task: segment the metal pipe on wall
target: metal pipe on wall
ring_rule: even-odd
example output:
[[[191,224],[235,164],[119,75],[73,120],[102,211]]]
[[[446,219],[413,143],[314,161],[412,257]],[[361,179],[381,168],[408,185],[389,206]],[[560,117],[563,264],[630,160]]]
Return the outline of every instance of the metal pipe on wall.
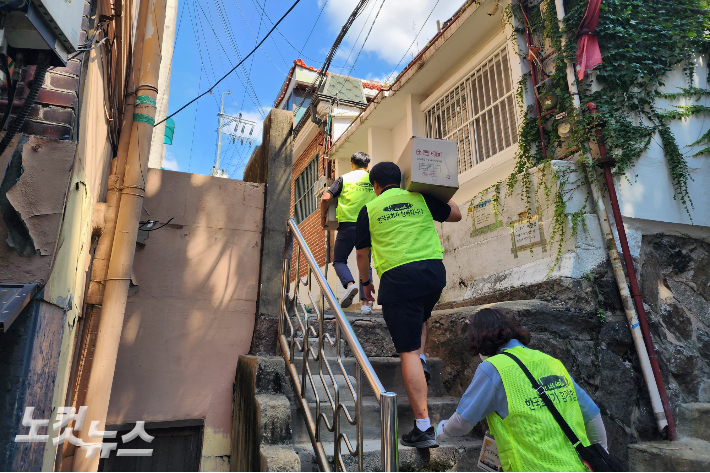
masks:
[[[127,82],[125,94],[125,105],[121,130],[116,156],[112,161],[106,198],[107,209],[105,229],[98,241],[92,265],[91,279],[86,298],[86,303],[98,305],[102,303],[106,276],[108,272],[109,260],[113,244],[125,168],[133,124],[133,118],[135,94],[135,85],[136,64],[140,64],[143,52],[140,47],[135,50],[131,63],[131,70],[127,75]],[[139,7],[138,24],[143,26],[146,20],[149,0],[142,0]],[[139,28],[136,32],[136,44],[140,46],[143,42],[145,29]]]
[[[98,430],[104,430],[127,300],[140,217],[142,209],[155,114],[161,54],[161,33],[165,17],[166,0],[149,0],[145,24],[138,26],[145,31],[143,42],[135,45],[143,49],[138,77],[132,127],[116,229],[104,295],[101,319],[95,347],[93,364],[87,388],[85,402],[88,408],[86,418],[99,422]],[[98,471],[99,454],[86,458],[87,451],[81,449],[74,455],[74,471]],[[87,443],[97,443],[101,440],[88,437],[88,429],[81,429],[81,440]]]
[[[650,362],[659,392],[668,426],[668,439],[674,441],[678,439],[675,422],[672,413],[662,377],[648,323],[642,301],[633,263],[630,252],[620,211],[610,166],[606,164],[603,168],[607,184],[612,209],[626,267],[631,290],[638,316],[641,330],[648,354]]]
[[[655,369],[650,358],[650,352],[646,339],[651,343],[650,334],[646,336],[640,327],[639,319],[629,289],[621,261],[619,257],[615,239],[611,227],[596,173],[593,168],[594,164],[592,157],[587,152],[583,165],[591,190],[601,229],[605,239],[611,262],[636,350],[638,354],[643,376],[648,389],[654,414],[659,431],[663,432],[668,428],[669,439],[675,440],[675,427],[665,391],[660,371]],[[575,108],[580,109],[580,98],[575,77],[573,64],[567,59],[566,72],[569,90],[572,96]],[[557,18],[561,28],[565,14],[563,0],[555,0]],[[565,40],[563,36],[563,48]]]

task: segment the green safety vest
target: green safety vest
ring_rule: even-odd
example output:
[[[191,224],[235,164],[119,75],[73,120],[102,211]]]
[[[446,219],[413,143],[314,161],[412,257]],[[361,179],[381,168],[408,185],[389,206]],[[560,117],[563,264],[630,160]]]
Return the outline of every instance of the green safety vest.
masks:
[[[519,366],[510,358],[501,354],[488,358],[501,376],[508,402],[508,414],[504,420],[494,411],[487,418],[490,430],[496,442],[503,471],[587,471],[573,447]],[[585,447],[589,445],[582,415],[572,380],[564,366],[560,361],[539,351],[521,347],[515,347],[507,351],[519,358],[538,381],[545,387],[545,391]]]
[[[369,219],[373,260],[378,276],[395,267],[412,262],[431,259],[443,259],[443,251],[430,210],[421,194],[407,191],[399,188],[392,188],[381,194],[366,205]]]
[[[341,192],[338,198],[338,203],[336,211],[336,216],[339,223],[344,222],[356,222],[360,211],[365,205],[376,197],[372,185],[369,180],[369,173],[365,170],[356,170],[342,175],[343,183]]]

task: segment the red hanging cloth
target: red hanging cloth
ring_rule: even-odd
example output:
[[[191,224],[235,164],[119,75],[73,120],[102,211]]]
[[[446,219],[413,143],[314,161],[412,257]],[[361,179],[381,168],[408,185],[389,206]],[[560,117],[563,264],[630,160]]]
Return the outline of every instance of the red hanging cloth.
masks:
[[[602,62],[601,54],[597,38],[593,35],[598,23],[600,10],[601,0],[589,0],[587,9],[578,30],[577,53],[577,62],[576,60],[578,79],[582,80],[587,72]]]

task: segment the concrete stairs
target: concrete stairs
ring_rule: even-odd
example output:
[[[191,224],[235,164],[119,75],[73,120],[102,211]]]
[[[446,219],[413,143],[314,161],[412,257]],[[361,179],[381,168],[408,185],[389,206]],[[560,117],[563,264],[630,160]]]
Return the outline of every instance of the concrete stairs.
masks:
[[[290,386],[284,361],[281,357],[258,357],[254,399],[260,413],[259,420],[260,441],[258,447],[261,471],[319,471],[304,419]],[[376,317],[366,318],[348,317],[380,380],[387,390],[398,394],[398,436],[408,432],[414,426],[414,416],[408,400],[402,377],[399,358],[392,355],[394,351],[384,320]],[[478,426],[470,435],[433,449],[416,449],[399,445],[399,470],[404,471],[479,471],[476,466],[482,442],[482,429]],[[380,413],[379,404],[363,376],[362,406],[364,471],[380,471]],[[449,417],[455,412],[458,400],[447,393],[443,382],[444,362],[439,359],[428,359],[428,367],[431,374],[428,403],[432,424]],[[315,403],[317,394],[322,412],[330,419],[333,412],[323,384],[318,377],[318,362],[309,361],[309,367],[316,383],[316,393],[307,385],[306,395],[315,418]],[[325,351],[339,389],[340,399],[347,407],[351,415],[355,416],[355,402],[345,378],[337,367],[335,348],[330,346]],[[347,347],[341,341],[342,362],[351,384],[355,388],[355,360]],[[326,431],[322,436],[325,451],[333,468],[334,435]],[[354,447],[356,441],[356,430],[341,415],[341,431],[346,433]],[[348,471],[358,471],[357,458],[349,455],[343,443],[342,452]],[[295,364],[300,375],[303,364],[302,354],[297,354]],[[332,390],[332,382],[324,366],[324,382]],[[334,335],[334,321],[327,319],[326,330]],[[317,340],[310,339],[308,344],[317,350]]]
[[[471,435],[431,450],[410,448],[399,445],[400,471],[468,471],[477,470],[476,465],[482,442],[482,432],[475,430]],[[379,378],[387,390],[398,393],[398,429],[400,437],[414,426],[414,415],[409,404],[402,377],[399,358],[369,357],[370,361]],[[365,451],[363,466],[365,471],[380,471],[380,414],[379,405],[371,389],[363,389],[362,414]],[[435,424],[453,414],[458,404],[458,399],[447,395],[442,382],[443,362],[438,359],[428,359],[428,367],[432,376],[432,382],[429,388],[428,404],[431,421]],[[292,421],[294,446],[300,458],[302,471],[318,471],[317,461],[313,453],[305,422],[299,409],[292,403]],[[341,400],[354,416],[355,403],[343,375],[336,375]],[[317,392],[322,412],[330,418],[332,409],[324,388],[317,383]],[[354,377],[355,363],[353,358],[344,358],[343,364],[349,374],[350,381],[354,388]],[[341,421],[341,431],[347,434],[352,444],[357,436],[355,427]],[[324,442],[324,448],[332,462],[334,442]],[[346,461],[349,470],[357,470],[357,459],[349,456]],[[310,403],[315,404],[315,396],[311,388],[305,394]],[[317,362],[309,362],[312,373],[318,373]],[[333,438],[331,433],[325,433],[323,439]],[[326,384],[332,387],[332,381],[326,377]],[[295,364],[300,371],[302,360]],[[343,444],[342,449],[347,457],[347,451]],[[335,364],[334,359],[330,359],[331,367]]]
[[[710,403],[687,403],[681,405],[676,418],[680,440],[676,442],[657,441],[653,442],[641,442],[629,446],[629,461],[630,471],[710,471]]]

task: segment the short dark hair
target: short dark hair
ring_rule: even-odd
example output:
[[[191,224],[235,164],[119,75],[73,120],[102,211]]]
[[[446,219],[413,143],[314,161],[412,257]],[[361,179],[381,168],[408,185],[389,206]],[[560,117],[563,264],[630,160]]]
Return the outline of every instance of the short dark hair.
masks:
[[[470,343],[468,351],[473,356],[479,355],[490,356],[496,355],[501,346],[505,345],[512,339],[516,339],[524,345],[528,345],[530,341],[530,333],[522,328],[516,320],[509,320],[504,312],[498,309],[490,308],[483,308],[473,315],[468,333]]]
[[[371,184],[378,183],[381,188],[391,185],[400,185],[401,181],[401,172],[399,167],[393,162],[380,162],[374,166],[370,171],[369,178]]]
[[[369,155],[363,152],[358,151],[354,153],[351,157],[351,162],[360,168],[365,168],[369,165],[370,161]]]

